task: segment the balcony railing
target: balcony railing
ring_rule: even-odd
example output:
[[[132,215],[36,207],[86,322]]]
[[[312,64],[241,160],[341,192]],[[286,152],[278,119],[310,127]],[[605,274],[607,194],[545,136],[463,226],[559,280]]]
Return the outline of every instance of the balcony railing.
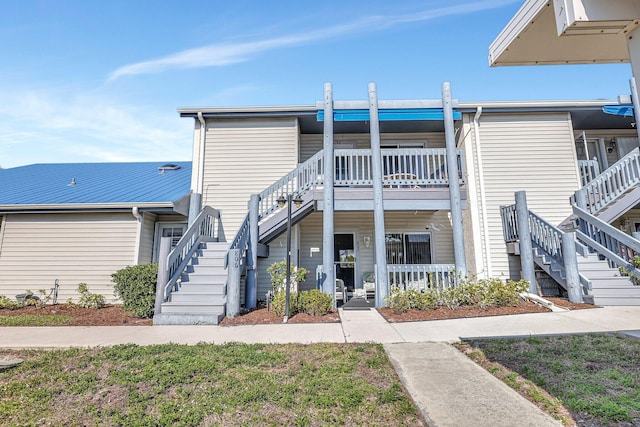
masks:
[[[455,286],[456,282],[455,265],[451,264],[389,264],[387,267],[390,287],[398,287],[404,290],[413,289],[420,291],[431,289],[441,289]]]
[[[381,149],[384,186],[388,188],[425,188],[444,187],[448,185],[449,181],[446,158],[446,148],[429,148],[425,149]],[[259,214],[260,218],[266,217],[277,209],[277,198],[284,193],[295,193],[302,195],[308,191],[322,185],[324,181],[325,166],[323,162],[323,151],[320,151],[259,194],[260,202]],[[334,154],[334,185],[338,187],[364,187],[373,185],[373,178],[371,162],[371,149],[335,149]],[[464,164],[461,150],[458,150],[458,164],[459,174],[457,178],[460,184],[464,184],[465,180]]]
[[[581,183],[583,187],[592,181],[600,174],[600,170],[599,165],[597,160],[578,160],[578,166],[580,175]]]

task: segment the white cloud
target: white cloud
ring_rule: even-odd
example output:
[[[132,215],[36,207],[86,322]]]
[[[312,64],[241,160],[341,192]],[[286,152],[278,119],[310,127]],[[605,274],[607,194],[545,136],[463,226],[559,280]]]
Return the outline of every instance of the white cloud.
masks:
[[[403,24],[426,21],[448,16],[474,13],[479,11],[498,8],[515,2],[518,0],[486,0],[481,1],[434,8],[411,14],[380,16],[367,16],[349,23],[301,33],[267,39],[235,43],[220,43],[186,50],[163,57],[147,61],[126,65],[115,70],[110,75],[108,80],[114,80],[122,76],[157,73],[171,69],[213,67],[221,67],[251,60],[258,54],[271,50],[325,40],[340,36],[355,35],[359,33],[378,31]]]
[[[125,161],[190,160],[192,125],[190,120],[180,119],[175,111],[158,111],[150,108],[120,107],[109,104],[97,97],[62,95],[42,92],[12,93],[3,92],[0,104],[0,121],[4,123],[0,136],[0,166],[9,167],[33,163]]]

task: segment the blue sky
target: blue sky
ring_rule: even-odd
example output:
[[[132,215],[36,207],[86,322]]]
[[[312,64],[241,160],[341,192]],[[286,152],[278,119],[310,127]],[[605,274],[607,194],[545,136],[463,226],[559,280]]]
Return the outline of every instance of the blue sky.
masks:
[[[352,0],[313,2],[296,0],[258,1],[249,0],[188,2],[157,0],[80,0],[0,1],[0,167],[12,167],[34,163],[174,160],[191,160],[193,121],[177,117],[178,107],[312,104],[323,97],[323,82],[333,82],[335,99],[366,99],[368,82],[376,82],[381,99],[441,98],[441,82],[451,81],[453,97],[463,101],[581,99],[610,99],[629,92],[630,64],[489,68],[487,60],[488,46],[524,1],[520,0],[400,0]]]

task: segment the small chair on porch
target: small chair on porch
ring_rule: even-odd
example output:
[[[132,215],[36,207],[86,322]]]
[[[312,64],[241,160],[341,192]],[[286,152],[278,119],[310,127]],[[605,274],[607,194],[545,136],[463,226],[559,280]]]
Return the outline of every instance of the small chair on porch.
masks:
[[[366,293],[366,297],[369,298],[373,298],[375,295],[376,284],[375,283],[375,276],[373,272],[368,272],[364,274],[363,275],[363,288]]]

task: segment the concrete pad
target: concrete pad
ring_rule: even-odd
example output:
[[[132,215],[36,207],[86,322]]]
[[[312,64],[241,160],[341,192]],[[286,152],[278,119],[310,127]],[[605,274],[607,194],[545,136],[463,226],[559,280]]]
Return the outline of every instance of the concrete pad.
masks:
[[[494,377],[450,345],[443,343],[400,343],[398,344],[385,344],[384,347],[402,382],[424,417],[429,426],[485,427],[515,426],[530,427],[561,426],[560,422],[555,420]]]
[[[344,335],[346,342],[361,342],[394,343],[403,341],[401,336],[392,325],[387,322],[376,309],[362,311],[360,310],[345,310],[339,309]]]

